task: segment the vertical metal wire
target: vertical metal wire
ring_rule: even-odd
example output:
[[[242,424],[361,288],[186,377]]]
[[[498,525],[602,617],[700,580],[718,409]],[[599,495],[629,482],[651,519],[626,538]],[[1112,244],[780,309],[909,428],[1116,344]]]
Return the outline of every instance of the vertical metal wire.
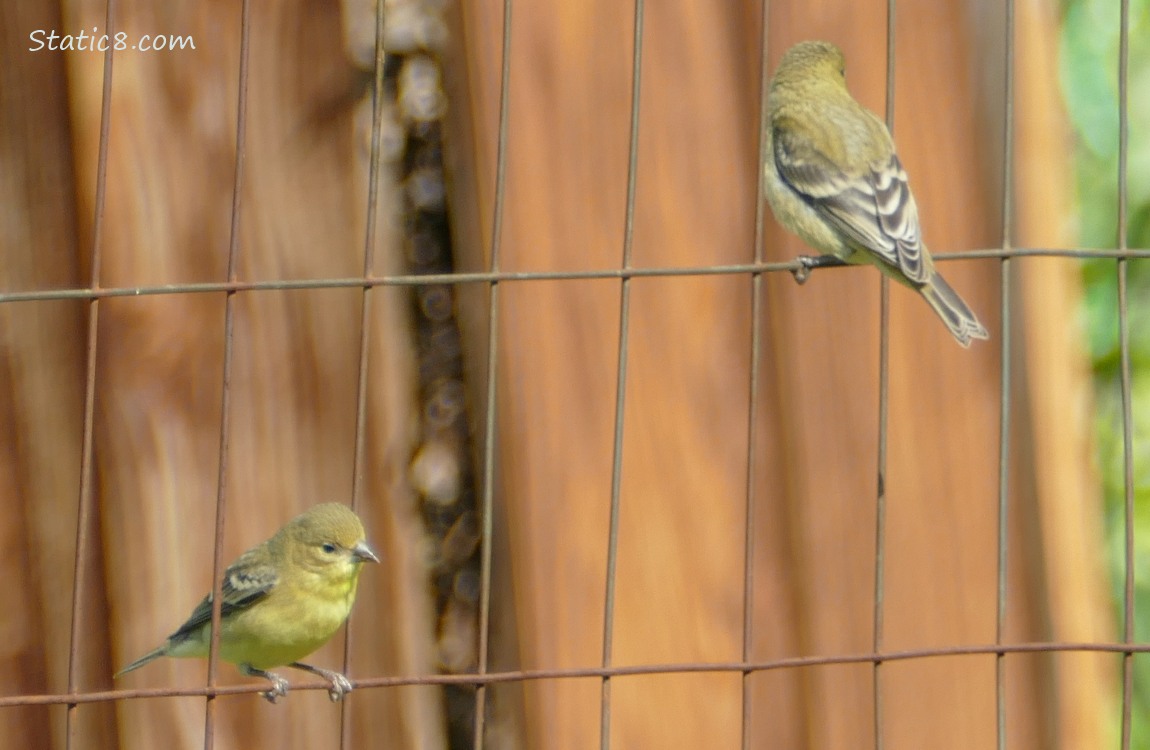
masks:
[[[1001,315],[1000,350],[1001,354],[1000,397],[998,503],[996,645],[1002,645],[1004,641],[1007,611],[1009,520],[1009,468],[1011,400],[1011,318],[1010,311],[1012,259],[1005,255],[1000,264],[1001,288]],[[1014,1],[1006,0],[1003,156],[1002,245],[1004,251],[1009,251],[1012,245],[1013,133]],[[996,733],[998,750],[1006,750],[1006,672],[1005,653],[1000,651],[996,654],[995,673],[996,707]]]
[[[215,687],[219,657],[219,641],[220,633],[223,537],[225,524],[227,468],[230,438],[230,391],[233,354],[235,291],[227,291],[225,301],[224,345],[222,372],[221,416],[220,429],[217,488],[213,550],[211,631],[209,648],[207,684],[209,688]],[[242,0],[241,15],[241,33],[236,132],[236,149],[227,268],[228,282],[236,282],[240,240],[240,224],[245,156],[245,139],[247,112],[247,88],[249,72],[250,1]],[[214,745],[215,696],[210,694],[206,697],[204,750],[212,750]]]
[[[880,277],[880,338],[878,398],[878,429],[875,536],[875,566],[872,651],[877,655],[883,649],[884,623],[886,508],[886,493],[885,478],[887,462],[887,444],[889,401],[889,340],[890,320],[889,279],[883,273]],[[892,134],[894,130],[894,110],[896,0],[887,0],[887,42],[886,99],[885,120]],[[883,747],[882,728],[883,703],[881,685],[882,663],[876,656],[872,672],[874,700],[874,748],[879,750]]]
[[[385,53],[383,41],[385,3],[379,1],[376,5],[374,80],[372,92],[373,109],[365,229],[363,275],[365,281],[373,274],[374,266],[380,173],[382,120],[384,97],[384,65]],[[353,510],[358,509],[363,491],[364,480],[367,388],[372,305],[374,287],[366,282],[362,289],[359,352],[357,379],[356,416],[350,505]],[[350,746],[351,723],[349,719],[349,702],[345,700],[340,704],[340,750]],[[346,675],[349,669],[352,646],[352,629],[350,618],[345,633],[341,671]]]
[[[495,431],[497,396],[497,359],[499,343],[499,282],[492,281],[489,288],[488,339],[486,370],[486,404],[483,451],[483,477],[481,519],[479,633],[477,673],[482,675],[488,672],[490,631],[491,580],[495,457]],[[512,22],[512,0],[503,0],[503,31],[501,55],[500,101],[497,143],[496,178],[493,211],[490,270],[495,273],[500,270],[502,230],[506,177],[511,60]],[[487,685],[481,682],[476,689],[473,750],[481,750],[484,744]]]
[[[89,566],[90,531],[93,520],[93,474],[94,410],[100,299],[94,296],[89,304],[82,441],[73,581],[67,685],[69,695],[78,692],[80,679],[81,629],[85,622],[84,609]],[[113,70],[114,44],[109,44],[104,57],[100,129],[97,162],[89,288],[99,289],[102,258],[103,223],[106,194]],[[66,748],[72,748],[75,742],[77,703],[68,703],[66,713]],[[104,26],[110,39],[115,37],[116,0],[108,0]]]
[[[616,393],[615,400],[613,451],[604,612],[602,667],[609,668],[612,664],[617,557],[626,387],[628,366],[631,278],[625,276],[621,281]],[[641,87],[644,0],[635,0],[629,154],[622,262],[623,269],[630,269],[632,261],[635,196],[636,189]],[[603,677],[601,685],[601,718],[600,747],[604,750],[610,747],[610,677]]]
[[[1132,644],[1135,636],[1134,506],[1133,429],[1128,309],[1128,259],[1120,256],[1117,260],[1118,305],[1119,309],[1120,383],[1122,410],[1124,489],[1124,550],[1125,562],[1123,643]],[[1121,0],[1118,75],[1118,103],[1119,113],[1117,237],[1117,247],[1120,252],[1127,250],[1127,211],[1128,79],[1129,35],[1129,0]],[[1133,652],[1123,652],[1122,728],[1122,749],[1128,750],[1131,745],[1133,691],[1134,687]]]
[[[747,423],[746,491],[744,517],[744,553],[742,661],[747,664],[753,656],[754,592],[754,552],[756,459],[759,453],[755,418],[759,409],[759,387],[762,329],[762,272],[753,272],[751,276],[751,325],[749,385]],[[756,177],[756,206],[754,244],[754,262],[759,265],[764,259],[764,231],[766,204],[764,190],[763,168],[768,158],[773,158],[767,151],[769,74],[768,67],[768,40],[769,0],[763,0],[761,14],[759,153],[758,169]],[[750,750],[752,708],[750,679],[753,672],[743,671],[742,678],[741,746],[743,750]]]

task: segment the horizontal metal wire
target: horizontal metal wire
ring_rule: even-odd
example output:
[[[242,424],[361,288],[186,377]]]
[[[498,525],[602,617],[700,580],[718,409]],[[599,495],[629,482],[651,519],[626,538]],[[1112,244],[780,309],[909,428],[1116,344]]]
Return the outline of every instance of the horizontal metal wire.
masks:
[[[416,275],[407,274],[319,279],[315,278],[286,280],[199,282],[121,287],[19,291],[0,293],[0,303],[76,299],[87,300],[114,297],[150,296],[172,294],[302,290],[391,286],[416,286],[523,281],[618,279],[650,277],[712,276],[802,271],[806,267],[797,259],[785,262],[707,265],[703,266],[614,268],[561,271],[495,271]],[[1127,259],[1150,258],[1150,249],[1114,249],[999,248],[933,254],[934,260],[943,262],[964,259],[1043,257],[1088,259]]]
[[[981,644],[891,651],[887,652],[795,657],[756,661],[665,663],[661,664],[490,672],[486,674],[435,674],[370,678],[351,682],[356,689],[436,685],[479,685],[561,679],[598,678],[706,673],[735,673],[746,674],[787,669],[918,660],[938,657],[1048,653],[1096,653],[1130,655],[1150,652],[1150,643],[1088,642],[1027,642],[1014,644]],[[33,705],[69,705],[138,698],[219,696],[267,692],[265,683],[207,688],[165,688],[101,691],[48,695],[24,695],[0,697],[0,708]],[[328,690],[330,686],[324,683],[289,683],[291,690]]]

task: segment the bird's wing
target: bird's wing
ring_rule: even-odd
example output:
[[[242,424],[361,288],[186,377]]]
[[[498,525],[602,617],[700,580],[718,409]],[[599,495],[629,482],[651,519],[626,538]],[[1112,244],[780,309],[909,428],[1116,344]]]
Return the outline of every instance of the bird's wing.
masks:
[[[917,207],[908,185],[905,171],[893,151],[887,163],[868,169],[858,176],[847,175],[814,145],[813,141],[794,128],[776,128],[773,133],[775,163],[782,178],[827,221],[844,234],[853,243],[876,254],[881,260],[899,269],[912,282],[923,283],[929,278],[930,270],[924,263]]]
[[[251,606],[268,595],[277,585],[279,576],[275,568],[266,561],[266,553],[261,546],[240,556],[225,572],[222,584],[221,619],[237,611]],[[192,633],[211,620],[212,598],[210,593],[196,607],[188,619],[170,638],[177,641]]]

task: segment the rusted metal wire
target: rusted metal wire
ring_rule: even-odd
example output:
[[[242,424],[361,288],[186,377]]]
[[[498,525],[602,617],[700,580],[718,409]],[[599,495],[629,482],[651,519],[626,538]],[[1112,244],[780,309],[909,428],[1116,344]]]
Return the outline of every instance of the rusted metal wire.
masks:
[[[746,480],[744,511],[744,558],[743,587],[742,658],[745,662],[752,657],[754,644],[754,570],[755,506],[756,502],[755,483],[757,461],[759,453],[756,425],[760,404],[759,382],[762,350],[763,310],[763,273],[752,273],[751,278],[751,324],[747,427]],[[766,128],[768,123],[769,62],[768,27],[770,2],[763,2],[761,14],[759,148],[759,170],[771,157],[767,150]],[[754,263],[761,264],[765,256],[765,225],[766,205],[764,183],[760,172],[756,176],[756,206],[754,244]],[[744,672],[742,679],[741,744],[742,750],[750,750],[752,744],[751,733],[752,704],[750,682],[751,672]]]
[[[621,502],[622,461],[627,377],[630,334],[630,320],[631,278],[623,277],[620,288],[620,311],[617,356],[609,520],[606,559],[602,656],[601,662],[604,669],[611,667],[613,657],[615,601],[616,597],[619,522]],[[621,268],[631,268],[633,246],[642,68],[644,0],[635,0],[633,39],[630,127],[624,232],[623,238]],[[603,678],[601,685],[600,747],[604,750],[610,748],[610,723],[611,711],[610,676]]]
[[[1012,354],[1010,288],[1012,280],[1011,257],[1004,257],[1000,263],[1001,285],[1001,325],[999,337],[1001,354],[999,443],[997,561],[995,643],[1002,644],[1005,636],[1008,586],[1009,474],[1011,412]],[[1014,1],[1006,0],[1005,41],[1004,120],[1003,125],[1002,246],[1004,250],[1012,247],[1012,233],[1014,86]],[[995,663],[996,743],[998,750],[1006,750],[1006,662],[1004,654],[997,654]]]
[[[375,39],[374,84],[372,88],[372,112],[364,248],[363,274],[366,278],[374,272],[380,182],[382,174],[381,144],[383,115],[385,102],[384,85],[384,2],[377,2],[375,10]],[[363,494],[366,441],[367,393],[373,294],[373,287],[366,285],[362,288],[355,417],[355,428],[350,506],[358,512]],[[340,749],[349,747],[351,740],[351,723],[349,719],[349,704],[344,700],[340,705]],[[349,671],[353,631],[350,618],[345,631],[340,673],[347,675]]]
[[[876,459],[875,538],[874,585],[872,623],[872,649],[879,653],[883,648],[884,625],[886,530],[886,479],[888,444],[890,333],[890,281],[883,273],[880,277],[879,368],[877,391],[878,429]],[[885,121],[892,135],[895,129],[895,84],[896,0],[887,0]],[[881,750],[883,744],[883,699],[881,662],[875,662],[872,669],[874,749]]]
[[[490,685],[502,683],[565,679],[603,679],[635,676],[710,673],[752,673],[825,666],[909,661],[943,657],[1045,653],[1083,653],[1150,654],[1150,643],[1102,642],[1027,642],[1012,644],[982,644],[892,651],[888,652],[795,657],[756,661],[663,663],[626,666],[523,670],[477,674],[435,674],[369,678],[353,681],[354,688],[359,690],[431,685]],[[0,697],[0,708],[34,705],[63,705],[161,697],[226,696],[266,692],[266,685],[249,684],[198,688],[160,688],[85,692],[50,695],[21,695]],[[289,691],[328,690],[327,684],[312,683],[289,683]]]
[[[424,286],[440,284],[456,285],[478,283],[524,282],[554,280],[579,280],[749,275],[781,272],[796,273],[806,268],[799,260],[782,262],[763,262],[693,266],[661,266],[554,271],[503,271],[469,272],[418,275],[410,274],[392,274],[323,279],[288,279],[256,281],[205,282],[117,287],[92,287],[0,293],[0,303],[74,299],[90,300],[104,298],[183,294],[353,288],[384,286]],[[1131,260],[1150,258],[1150,248],[1094,249],[1036,248],[989,248],[958,252],[931,253],[936,263],[961,260],[1043,257],[1050,258]]]
[[[1128,308],[1128,259],[1120,256],[1117,262],[1118,313],[1120,362],[1120,387],[1122,414],[1124,512],[1124,570],[1122,639],[1130,645],[1135,637],[1134,469],[1132,395]],[[1129,0],[1121,0],[1118,65],[1118,160],[1117,246],[1121,250],[1127,247],[1128,205],[1127,176],[1128,140],[1128,74],[1129,52]],[[1131,748],[1134,681],[1133,651],[1126,651],[1123,656],[1122,667],[1123,678],[1121,748],[1125,750]]]
[[[215,685],[219,661],[220,620],[222,613],[223,538],[225,529],[227,474],[230,439],[230,417],[231,383],[234,342],[235,291],[230,291],[225,299],[224,341],[216,502],[215,511],[215,528],[213,546],[211,631],[208,658],[207,683],[209,688]],[[246,150],[245,143],[248,97],[250,26],[250,0],[243,0],[241,7],[241,23],[236,132],[236,152],[233,179],[227,267],[227,279],[231,282],[237,281],[240,243],[240,227],[243,183]],[[215,708],[214,695],[208,694],[205,708],[204,750],[211,750],[214,746]]]
[[[480,547],[480,589],[478,633],[478,661],[476,670],[479,675],[486,675],[489,669],[491,596],[492,539],[494,524],[495,438],[499,328],[499,280],[494,278],[489,282],[484,434],[483,441]],[[493,275],[499,272],[502,249],[502,230],[504,214],[509,120],[512,37],[512,0],[503,0],[499,116],[496,150],[496,180],[493,205],[490,270]],[[473,747],[477,750],[483,748],[486,732],[487,700],[486,685],[477,685],[473,733]]]
[[[94,296],[89,303],[85,374],[85,387],[80,474],[79,482],[67,683],[69,692],[76,693],[79,687],[79,659],[83,649],[81,629],[87,620],[85,616],[87,601],[85,595],[88,577],[92,527],[94,519],[93,502],[93,478],[94,414],[100,298]],[[104,58],[100,129],[98,148],[89,288],[98,290],[100,282],[110,129],[114,54],[114,45],[110,45]],[[69,704],[66,716],[66,747],[71,748],[76,740],[76,704]],[[108,0],[104,25],[110,37],[115,34],[116,1]]]

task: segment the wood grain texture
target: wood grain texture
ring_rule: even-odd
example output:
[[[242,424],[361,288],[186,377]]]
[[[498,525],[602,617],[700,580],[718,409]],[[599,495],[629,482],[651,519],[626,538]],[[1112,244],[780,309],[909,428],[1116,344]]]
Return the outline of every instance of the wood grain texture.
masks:
[[[751,283],[744,277],[637,279],[631,285],[613,664],[725,660],[740,655]],[[822,271],[800,288],[784,273],[767,277],[761,398],[754,424],[761,452],[755,456],[754,658],[869,652],[873,641],[879,281],[871,268]],[[600,663],[621,285],[617,280],[501,284],[499,372],[500,479],[508,522],[523,667],[564,667]],[[940,264],[994,334],[989,344],[957,348],[920,300],[899,287],[891,291],[890,404],[883,648],[892,650],[995,641],[1001,281],[996,260]],[[514,8],[508,146],[501,268],[516,270],[615,268],[622,260],[633,20],[629,4]],[[751,260],[757,156],[759,5],[660,3],[646,5],[634,239],[634,265],[701,265]],[[989,7],[915,2],[898,4],[894,130],[924,217],[925,238],[936,252],[995,246],[1001,242],[1001,124],[1002,70],[985,55]],[[882,735],[887,747],[980,747],[995,739],[995,662],[991,656],[914,661],[882,666]],[[845,748],[868,744],[875,733],[872,668],[864,665],[767,672],[751,676],[751,746]],[[617,679],[611,687],[611,737],[621,747],[738,746],[741,686],[738,676],[682,675]],[[1033,509],[1042,502],[1030,445],[1037,424],[1014,395],[1010,486],[1007,641],[1048,639],[1042,544]],[[844,47],[852,93],[877,113],[885,109],[885,3],[772,3],[771,68],[790,43],[824,37]],[[476,168],[456,181],[462,204],[474,201],[483,227],[470,264],[482,268],[492,220],[502,5],[492,0],[463,9]],[[526,685],[529,746],[593,747],[600,728],[599,685],[590,680]],[[1011,746],[1051,747],[1053,657],[1034,656],[1006,660],[1007,722]],[[767,258],[781,261],[810,251],[768,220]],[[1100,539],[1079,536],[1081,555],[1098,559]],[[1052,81],[1049,65],[1029,73]]]
[[[3,667],[0,671],[0,693],[11,695],[67,691],[82,419],[84,307],[75,301],[50,301],[0,305],[0,416],[5,426],[0,432],[0,484],[4,557],[0,604],[3,609]],[[60,10],[55,4],[19,1],[0,7],[0,252],[0,290],[9,291],[68,288],[80,284],[81,270],[65,65],[62,56],[30,52],[29,32],[61,26]],[[90,647],[81,649],[77,673],[82,687],[90,688],[107,683],[101,672],[109,638],[99,560],[93,560],[94,575],[85,594],[89,617],[80,622],[80,633]],[[8,745],[23,747],[63,747],[66,717],[62,708],[26,707],[0,711],[0,734]],[[116,736],[112,706],[88,706],[76,712],[75,731],[96,746],[113,746]]]
[[[210,587],[220,433],[225,297],[221,293],[111,299],[101,303],[96,437],[113,643],[105,673],[159,642]],[[147,32],[192,35],[196,50],[160,54],[124,53],[115,60],[102,285],[106,286],[225,280],[234,170],[240,18],[238,2],[162,4],[121,2],[119,26],[132,40]],[[253,3],[244,182],[241,200],[238,277],[243,280],[349,277],[362,274],[367,175],[352,124],[353,101],[339,101],[353,72],[343,56],[339,6],[331,4],[258,5]],[[223,560],[229,561],[308,506],[323,501],[351,502],[362,289],[244,293],[236,294]],[[379,288],[372,295],[364,485],[358,508],[386,564],[365,571],[354,616],[350,675],[429,672],[434,664],[418,519],[405,476],[412,442],[413,366],[405,291]],[[340,712],[321,691],[293,693],[287,711],[251,698],[219,700],[216,746],[334,746],[339,740]],[[436,690],[358,691],[348,709],[353,747],[382,732],[406,747],[435,746],[441,734]],[[201,747],[204,728],[203,699],[127,701],[116,706],[125,747]],[[102,58],[70,55],[81,216],[92,216]],[[165,660],[120,682],[118,686],[201,685],[204,664]],[[377,273],[398,271],[396,191],[388,188],[381,203]],[[71,22],[82,28],[103,24],[102,7],[82,3],[72,8]],[[314,656],[314,663],[337,668],[343,659],[341,636]],[[229,665],[220,666],[220,683],[242,681]]]
[[[1074,641],[1119,640],[1120,635],[1102,541],[1105,536],[1103,482],[1096,464],[1094,386],[1083,323],[1083,294],[1080,264],[1066,259],[1038,258],[1018,264],[1023,339],[1027,364],[1025,386],[1033,429],[1033,456],[1037,503],[1030,521],[1041,530],[1045,581],[1051,639]],[[1017,125],[1018,185],[1025,200],[1018,202],[1017,243],[1022,246],[1073,247],[1077,240],[1073,163],[1050,155],[1072,151],[1070,126],[1054,73],[1058,64],[1056,9],[1032,0],[1019,6],[1029,21],[1019,29],[1016,71],[1019,80]],[[1068,749],[1118,743],[1120,729],[1113,717],[1121,716],[1120,661],[1097,654],[1061,654],[1053,666],[1061,676],[1052,697],[1057,706],[1057,735]]]
[[[759,401],[749,422],[751,283],[746,275],[631,280],[612,665],[740,660],[748,474],[754,503],[752,660],[869,652],[873,646],[879,282],[873,268],[822,270],[801,288],[785,273],[765,277]],[[492,669],[599,666],[601,660],[622,286],[618,280],[502,282],[499,286]],[[210,585],[219,431],[225,295],[198,293],[101,301],[95,426],[99,513],[84,612],[81,689],[110,688],[113,670],[163,638]],[[884,649],[991,643],[995,636],[1000,337],[1000,265],[986,260],[939,264],[993,333],[991,342],[959,349],[919,298],[892,288]],[[125,32],[192,34],[196,52],[116,55],[102,286],[223,280],[234,174],[239,3],[123,1],[117,22]],[[633,32],[630,3],[587,2],[514,5],[507,188],[500,242],[502,270],[616,269],[623,259]],[[646,4],[632,263],[636,267],[750,262],[755,244],[761,9],[758,3],[679,3]],[[339,6],[327,3],[254,4],[239,275],[242,280],[357,276],[362,268],[367,178],[352,121]],[[1114,637],[1101,582],[1096,484],[1090,475],[1085,374],[1072,337],[1061,333],[1074,315],[1077,278],[1066,262],[1015,262],[1016,299],[1006,641]],[[65,690],[83,393],[85,303],[1,304],[0,489],[12,509],[0,524],[3,545],[4,695]],[[230,559],[314,501],[350,500],[361,290],[348,289],[237,294],[224,559]],[[34,56],[21,52],[28,29],[103,27],[103,4],[77,0],[58,7],[21,0],[0,6],[0,285],[5,290],[85,285],[89,274],[102,58],[93,52]],[[1001,243],[1001,44],[995,3],[898,3],[894,127],[932,249],[941,253]],[[352,630],[351,676],[434,673],[436,665],[421,529],[405,474],[417,423],[406,291],[382,287],[372,291],[366,465],[360,508],[386,564],[365,572]],[[611,682],[612,747],[739,747],[744,689],[750,690],[749,747],[856,748],[874,738],[873,668],[855,665],[723,674],[650,675]],[[499,98],[501,1],[459,3],[445,81],[451,98],[448,151],[459,269],[489,267]],[[881,731],[887,749],[993,747],[995,728],[994,658],[948,657],[883,665]],[[1019,3],[1016,243],[1070,244],[1043,232],[1070,212],[1068,183],[1047,168],[1067,153],[1057,110],[1049,7]],[[1009,747],[1103,747],[1114,660],[1083,655],[1022,655],[1005,661]],[[885,111],[885,2],[772,2],[767,42],[772,69],[790,43],[824,37],[844,47],[852,93],[875,112]],[[600,681],[561,678],[496,689],[493,747],[582,748],[599,743]],[[336,747],[340,717],[321,691],[297,692],[276,708],[251,695],[219,699],[216,747]],[[74,747],[202,747],[203,699],[127,700],[78,709]],[[444,747],[440,693],[434,688],[359,690],[349,698],[350,746]],[[458,290],[474,425],[482,425],[488,285]],[[65,746],[63,708],[0,711],[0,732],[16,746]],[[164,661],[115,686],[202,685],[203,664]],[[389,192],[381,207],[378,274],[400,270],[398,200]],[[810,252],[766,218],[769,261]],[[342,656],[339,638],[314,660],[335,667]],[[748,429],[759,445],[748,470]],[[242,680],[224,664],[220,682]]]

